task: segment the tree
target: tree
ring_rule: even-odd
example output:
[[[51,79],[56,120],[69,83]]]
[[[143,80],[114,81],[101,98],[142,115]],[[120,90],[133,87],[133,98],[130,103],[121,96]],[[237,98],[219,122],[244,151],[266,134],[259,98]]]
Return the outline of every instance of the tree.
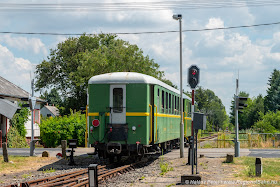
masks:
[[[268,87],[269,85],[267,92],[267,96],[265,96],[264,100],[265,112],[272,111],[276,112],[276,111],[280,109],[280,71],[275,69],[274,69],[270,78],[269,79]]]
[[[241,114],[240,128],[243,129],[248,129],[252,127],[255,123],[261,119],[261,117],[260,113],[264,113],[264,100],[261,94],[255,98],[250,99],[249,98],[247,102],[248,106],[245,108],[244,113]]]
[[[198,110],[208,115],[207,118],[208,124],[212,125],[212,130],[221,128],[224,124],[227,119],[227,117],[224,105],[223,105],[221,100],[216,96],[214,92],[208,89],[206,90],[201,87],[199,87],[196,91],[195,98],[195,102],[196,100],[198,107],[197,105]]]
[[[269,111],[264,115],[264,114],[260,112],[260,114],[261,120],[260,120],[253,126],[255,130],[256,130],[261,133],[274,133],[279,132],[280,128],[280,111],[275,112]]]
[[[58,44],[56,49],[51,49],[49,57],[36,67],[37,80],[35,84],[36,90],[54,88],[63,96],[64,106],[69,114],[69,109],[80,109],[80,107],[86,105],[86,90],[88,85],[88,81],[92,76],[110,72],[119,72],[123,71],[128,72],[137,72],[149,75],[164,81],[170,84],[171,83],[164,79],[164,73],[159,70],[159,65],[147,56],[143,56],[143,51],[136,45],[132,45],[125,41],[118,39],[116,35],[108,34],[98,34],[100,35],[87,36],[83,35],[78,38],[70,38]]]
[[[53,90],[52,88],[49,94],[46,90],[40,97],[40,98],[44,99],[48,104],[53,105],[53,104],[57,106],[60,106],[62,104],[62,100],[59,94],[56,89],[53,88]]]

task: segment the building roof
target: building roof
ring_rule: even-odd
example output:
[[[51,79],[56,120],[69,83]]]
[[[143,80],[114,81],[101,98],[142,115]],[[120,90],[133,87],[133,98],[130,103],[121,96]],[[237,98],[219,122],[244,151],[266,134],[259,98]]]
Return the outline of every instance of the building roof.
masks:
[[[89,84],[122,84],[139,83],[157,85],[159,85],[168,89],[169,90],[174,92],[180,95],[180,91],[174,88],[155,78],[151,76],[139,73],[133,72],[115,72],[111,73],[103,74],[91,77],[88,83]],[[188,96],[184,95],[183,94],[183,98],[187,98],[187,99],[191,100]]]
[[[29,93],[18,86],[17,86],[9,81],[0,76],[0,97],[2,98],[13,99],[17,100],[23,98],[29,98]],[[40,98],[37,97],[37,102],[46,102]]]
[[[53,115],[58,116],[60,115],[59,110],[57,107],[53,106],[45,105],[44,107],[50,111]]]
[[[9,81],[0,76],[0,96],[5,96],[15,98],[21,98],[25,97],[23,98],[29,97],[29,93],[21,88],[17,86]]]

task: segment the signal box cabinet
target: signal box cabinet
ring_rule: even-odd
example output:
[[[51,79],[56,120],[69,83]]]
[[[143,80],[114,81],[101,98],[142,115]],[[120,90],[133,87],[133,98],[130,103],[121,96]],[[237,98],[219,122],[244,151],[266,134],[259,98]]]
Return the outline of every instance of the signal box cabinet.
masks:
[[[202,113],[200,113],[194,112],[194,116],[192,117],[194,117],[193,122],[193,128],[196,129],[206,130],[206,115]]]

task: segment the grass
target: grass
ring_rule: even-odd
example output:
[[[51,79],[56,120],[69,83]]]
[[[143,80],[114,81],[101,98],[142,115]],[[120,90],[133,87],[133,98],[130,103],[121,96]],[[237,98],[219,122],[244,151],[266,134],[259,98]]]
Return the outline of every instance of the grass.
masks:
[[[173,167],[170,167],[168,163],[163,161],[163,157],[161,157],[160,160],[160,165],[161,171],[160,175],[163,175],[169,171],[173,171]]]
[[[49,169],[43,170],[44,175],[46,173],[52,173],[56,171],[55,169],[51,168]]]
[[[234,176],[236,177],[238,176],[246,180],[278,180],[280,184],[280,158],[262,158],[262,160],[263,172],[261,177],[256,177],[255,174],[255,158],[253,157],[238,157],[240,158],[235,158],[235,160],[234,164],[235,164],[241,167],[239,168],[238,172],[240,172]]]
[[[12,172],[14,172],[18,170],[26,170],[27,168],[38,167],[42,162],[43,161],[50,159],[51,158],[33,157],[15,156],[10,155],[9,158],[9,162],[4,162],[3,156],[0,156],[0,174],[8,173],[7,172],[7,171]]]
[[[31,174],[24,174],[23,173],[22,178],[26,178],[25,179],[31,176]]]

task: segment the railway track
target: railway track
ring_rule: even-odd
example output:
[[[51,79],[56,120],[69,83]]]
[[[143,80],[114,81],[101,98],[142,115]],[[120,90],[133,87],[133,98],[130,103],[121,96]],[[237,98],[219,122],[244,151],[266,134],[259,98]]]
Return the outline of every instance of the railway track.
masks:
[[[218,136],[218,134],[214,134],[214,135],[203,137],[199,138],[198,141],[199,142],[201,142],[213,139],[213,138],[217,138]]]
[[[80,170],[63,174],[35,180],[25,182],[18,184],[14,184],[6,186],[7,187],[29,187],[33,186],[44,187],[59,186],[63,186],[82,187],[89,186],[88,171],[88,169],[84,169]],[[122,174],[131,170],[135,169],[136,166],[140,166],[140,165],[145,163],[143,162],[138,162],[136,163],[130,164],[118,167],[112,168],[111,168],[106,165],[99,165],[97,168],[98,172],[97,174],[99,184],[104,182],[109,178],[113,177],[117,175]]]
[[[69,186],[78,187],[89,186],[88,169],[83,169],[71,172],[53,176],[34,180],[6,186],[7,187],[27,187],[36,186],[40,187],[61,186]],[[98,171],[97,175],[99,184],[100,183],[104,183],[108,178],[111,178],[115,176],[135,169],[135,167],[141,166],[145,164],[147,164],[147,162],[141,161],[143,162],[139,162],[125,165],[117,167],[112,167],[112,165],[98,165],[97,169]],[[217,137],[218,135],[217,134],[209,136],[200,138],[197,142],[201,142],[209,140]]]

